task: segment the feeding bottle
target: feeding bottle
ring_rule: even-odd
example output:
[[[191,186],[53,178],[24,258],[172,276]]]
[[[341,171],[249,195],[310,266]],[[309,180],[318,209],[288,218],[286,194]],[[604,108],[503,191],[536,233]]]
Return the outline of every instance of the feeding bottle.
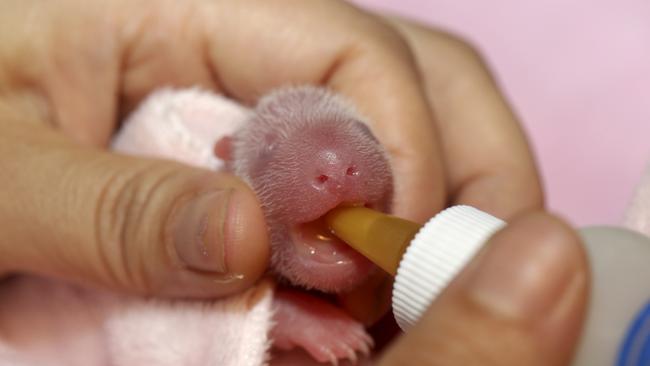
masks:
[[[362,207],[343,207],[332,210],[325,218],[332,232],[387,272],[395,276],[392,298],[394,314],[398,324],[405,332],[422,315],[429,305],[473,257],[494,233],[507,224],[502,220],[469,206],[454,206],[443,211],[422,225]],[[618,366],[650,366],[650,238],[626,229],[603,226],[580,229],[580,234],[586,247],[592,272],[592,289],[585,325],[573,365],[578,366],[613,365]]]

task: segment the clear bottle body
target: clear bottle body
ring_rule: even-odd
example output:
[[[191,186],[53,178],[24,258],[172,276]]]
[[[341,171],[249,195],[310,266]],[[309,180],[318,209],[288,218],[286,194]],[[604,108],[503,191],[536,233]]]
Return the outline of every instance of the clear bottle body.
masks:
[[[615,365],[620,366],[650,366],[650,238],[626,229],[611,227],[589,227],[580,230],[588,254],[592,275],[591,295],[585,325],[573,365],[580,366]]]

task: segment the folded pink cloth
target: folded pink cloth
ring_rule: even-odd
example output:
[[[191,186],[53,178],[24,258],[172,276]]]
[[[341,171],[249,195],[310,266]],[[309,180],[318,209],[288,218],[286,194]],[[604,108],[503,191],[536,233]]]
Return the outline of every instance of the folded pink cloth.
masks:
[[[0,365],[25,366],[65,366],[113,365],[128,366],[155,365],[168,366],[187,365],[262,365],[266,359],[269,346],[267,337],[271,316],[271,288],[267,282],[240,295],[223,300],[198,302],[149,300],[132,297],[122,297],[107,293],[79,288],[58,282],[32,277],[21,277],[6,281],[0,288]]]
[[[87,366],[91,365],[130,366],[160,365],[215,366],[235,365],[258,366],[268,361],[269,331],[272,325],[271,303],[273,288],[267,280],[242,294],[217,301],[168,301],[119,296],[111,293],[81,288],[60,282],[29,276],[22,276],[3,281],[0,287],[0,366]],[[212,169],[219,168],[224,163],[215,157],[212,148],[220,137],[231,134],[250,112],[237,104],[208,92],[191,89],[182,91],[163,90],[154,94],[126,121],[125,126],[115,138],[113,148],[120,152],[172,159]],[[216,118],[222,123],[214,124]]]

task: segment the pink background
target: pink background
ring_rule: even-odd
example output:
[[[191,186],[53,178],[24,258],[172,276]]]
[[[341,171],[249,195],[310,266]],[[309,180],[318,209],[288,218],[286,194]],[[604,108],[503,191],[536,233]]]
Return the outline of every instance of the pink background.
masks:
[[[461,35],[477,46],[489,63],[522,121],[530,137],[542,171],[549,207],[579,225],[619,222],[650,155],[650,0],[491,0],[356,0],[358,4],[411,17]]]

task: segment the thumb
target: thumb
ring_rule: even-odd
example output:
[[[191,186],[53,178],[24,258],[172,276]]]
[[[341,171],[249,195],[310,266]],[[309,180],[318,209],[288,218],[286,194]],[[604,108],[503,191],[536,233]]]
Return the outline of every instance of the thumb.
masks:
[[[409,364],[430,365],[567,365],[571,360],[583,319],[588,289],[586,257],[574,232],[561,221],[546,214],[534,213],[514,220],[510,225],[493,236],[487,246],[450,285],[432,305],[420,321],[388,351],[379,364],[384,366]]]
[[[53,130],[25,123],[5,123],[0,119],[0,226],[0,272],[29,272],[136,293],[167,296],[208,297],[227,295],[250,286],[265,270],[269,253],[267,233],[263,215],[253,192],[237,177],[194,168],[175,163],[123,156],[96,149],[78,146]]]

